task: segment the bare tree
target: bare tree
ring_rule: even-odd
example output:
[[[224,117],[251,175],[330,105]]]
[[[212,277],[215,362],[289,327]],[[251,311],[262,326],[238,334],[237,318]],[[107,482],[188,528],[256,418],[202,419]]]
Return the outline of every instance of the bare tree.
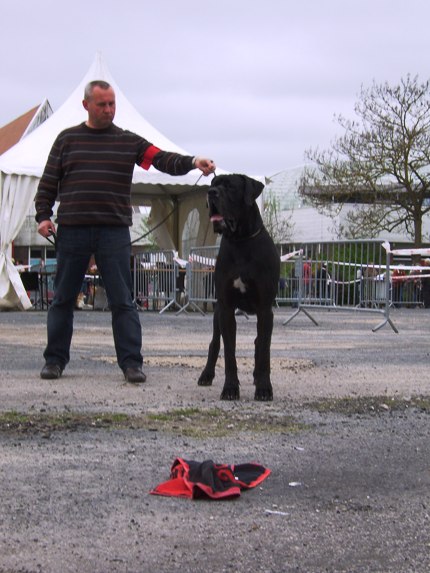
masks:
[[[421,83],[409,75],[396,86],[374,84],[370,89],[362,89],[354,110],[359,120],[353,121],[337,115],[337,121],[344,131],[344,135],[337,138],[328,150],[309,150],[306,154],[313,164],[305,169],[298,191],[322,211],[331,211],[335,206],[342,208],[349,204],[347,219],[348,232],[351,237],[372,237],[383,231],[406,232],[417,248],[422,245],[423,237],[422,223],[423,217],[430,209],[430,82]]]
[[[141,237],[144,241],[145,246],[148,248],[157,248],[157,242],[149,223],[149,213],[146,213],[142,218],[140,222],[139,231],[142,235]]]
[[[263,221],[266,228],[275,243],[279,245],[290,241],[292,238],[294,228],[294,224],[292,221],[293,214],[291,213],[287,216],[283,216],[280,207],[280,203],[273,192],[269,191],[264,193],[263,212]]]

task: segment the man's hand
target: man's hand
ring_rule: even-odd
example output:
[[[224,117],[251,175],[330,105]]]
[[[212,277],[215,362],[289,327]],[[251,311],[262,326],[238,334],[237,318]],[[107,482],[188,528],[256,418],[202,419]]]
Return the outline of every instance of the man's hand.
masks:
[[[205,176],[209,175],[215,172],[216,167],[215,163],[211,160],[206,158],[196,157],[194,161],[194,163],[195,167],[201,170]]]
[[[38,233],[42,236],[46,238],[56,233],[56,228],[54,224],[51,220],[46,220],[39,223],[38,228]]]

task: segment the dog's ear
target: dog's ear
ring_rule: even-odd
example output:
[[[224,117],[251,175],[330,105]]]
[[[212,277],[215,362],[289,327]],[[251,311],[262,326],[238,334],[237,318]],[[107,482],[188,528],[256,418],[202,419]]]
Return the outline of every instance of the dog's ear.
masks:
[[[245,203],[250,206],[262,192],[265,186],[261,182],[251,178],[245,175],[241,175],[245,183]]]
[[[219,175],[218,176],[214,176],[211,182],[210,186],[215,186],[219,183],[220,179],[220,177],[223,177]]]

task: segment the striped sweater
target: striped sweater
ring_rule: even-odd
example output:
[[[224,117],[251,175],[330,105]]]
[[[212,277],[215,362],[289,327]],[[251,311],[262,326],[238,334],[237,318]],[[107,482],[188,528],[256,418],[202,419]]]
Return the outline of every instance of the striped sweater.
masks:
[[[133,172],[135,163],[147,170],[151,164],[158,170],[171,175],[183,175],[193,169],[193,157],[160,150],[139,135],[120,128],[113,124],[105,129],[97,130],[88,127],[83,123],[77,126],[62,131],[55,140],[51,150],[35,197],[36,221],[40,223],[51,218],[55,201],[58,200],[57,222],[61,225],[109,225],[130,226],[132,222],[132,213],[130,197]]]

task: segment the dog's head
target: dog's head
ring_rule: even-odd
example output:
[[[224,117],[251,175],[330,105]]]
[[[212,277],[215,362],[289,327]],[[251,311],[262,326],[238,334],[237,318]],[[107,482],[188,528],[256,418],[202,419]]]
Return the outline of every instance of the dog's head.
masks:
[[[255,232],[262,224],[261,217],[258,207],[255,202],[256,198],[260,195],[264,187],[262,183],[245,175],[233,174],[231,175],[218,175],[212,180],[208,195],[209,216],[215,232],[222,234],[227,237],[246,237]]]

